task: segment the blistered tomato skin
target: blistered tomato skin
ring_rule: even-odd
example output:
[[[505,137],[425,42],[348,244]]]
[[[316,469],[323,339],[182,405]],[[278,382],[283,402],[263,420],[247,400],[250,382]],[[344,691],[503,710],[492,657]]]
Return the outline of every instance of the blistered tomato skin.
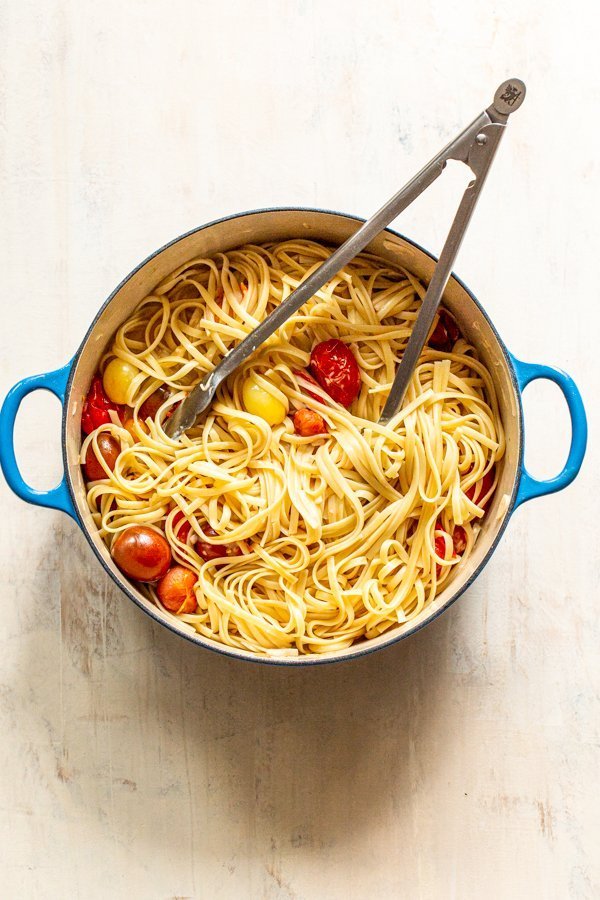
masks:
[[[293,418],[294,429],[297,434],[303,437],[314,436],[327,433],[327,426],[325,421],[321,415],[309,409],[300,409],[295,412]]]
[[[117,404],[127,404],[129,391],[132,381],[139,373],[139,369],[127,362],[118,358],[114,358],[109,363],[104,371],[102,382],[106,394],[110,401]]]
[[[97,438],[98,448],[111,473],[114,470],[117,458],[120,452],[120,444],[118,440],[111,435],[102,432]],[[85,465],[85,473],[88,480],[92,481],[107,478],[106,472],[95,454],[93,445],[91,442],[86,452]]]
[[[166,574],[162,577],[157,586],[157,594],[163,606],[170,611],[177,614],[192,613],[196,612],[197,602],[194,588],[197,582],[197,578],[194,572],[182,566],[177,565],[170,568]]]
[[[250,378],[244,382],[242,389],[242,396],[244,407],[248,413],[261,417],[270,425],[274,426],[283,422],[287,414],[286,407],[275,397]]]
[[[107,408],[94,406],[86,400],[83,407],[81,423],[82,431],[86,434],[92,433],[95,429],[101,425],[110,423],[111,419]]]
[[[147,526],[130,526],[118,534],[113,543],[111,550],[111,554],[118,567],[129,577],[142,582],[155,582],[164,576],[170,567],[172,557],[169,545],[165,537]]]
[[[351,350],[341,341],[337,339],[330,339],[315,346],[311,352],[310,365],[311,371],[319,385],[331,396],[333,400],[345,407],[350,406],[357,396],[360,390],[361,379],[359,367]]]

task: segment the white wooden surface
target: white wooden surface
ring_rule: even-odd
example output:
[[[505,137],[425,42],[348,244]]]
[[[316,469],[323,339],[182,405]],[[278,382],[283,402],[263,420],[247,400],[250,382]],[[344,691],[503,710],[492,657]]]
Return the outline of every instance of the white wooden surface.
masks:
[[[406,643],[352,664],[288,672],[235,663],[196,649],[155,626],[110,585],[75,526],[63,516],[23,505],[1,484],[0,871],[6,898],[456,898],[588,898],[600,896],[598,782],[599,601],[598,414],[600,317],[598,312],[599,72],[597,4],[539,0],[514,3],[281,0],[254,2],[7,0],[0,6],[1,260],[0,371],[2,392],[23,375],[51,369],[69,359],[97,308],[116,283],[147,253],[187,229],[220,215],[266,205],[305,204],[368,214],[491,99],[496,84],[513,73],[529,83],[527,102],[511,124],[456,268],[485,304],[510,348],[525,359],[560,364],[575,376],[587,395],[592,445],[580,478],[570,490],[519,509],[484,576],[449,613]],[[17,431],[20,457],[34,484],[49,486],[59,471],[57,403],[37,397],[24,404]],[[568,441],[567,417],[556,390],[533,385],[526,402],[531,466],[546,476],[558,471]],[[398,225],[432,250],[439,249],[462,178],[450,172]]]

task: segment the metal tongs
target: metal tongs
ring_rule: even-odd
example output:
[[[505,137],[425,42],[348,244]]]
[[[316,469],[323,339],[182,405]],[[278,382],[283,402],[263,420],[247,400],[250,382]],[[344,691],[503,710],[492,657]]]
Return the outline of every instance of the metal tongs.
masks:
[[[501,84],[495,94],[493,103],[439,153],[304,281],[259,325],[242,340],[193,390],[164,426],[166,434],[174,440],[195,424],[199,416],[209,408],[219,384],[230,375],[293,314],[362,250],[381,231],[440,176],[449,159],[462,161],[471,169],[475,177],[466,188],[432,276],[381,416],[380,423],[388,423],[400,408],[412,374],[427,339],[460,246],[510,115],[523,103],[526,85],[519,79],[510,79]]]

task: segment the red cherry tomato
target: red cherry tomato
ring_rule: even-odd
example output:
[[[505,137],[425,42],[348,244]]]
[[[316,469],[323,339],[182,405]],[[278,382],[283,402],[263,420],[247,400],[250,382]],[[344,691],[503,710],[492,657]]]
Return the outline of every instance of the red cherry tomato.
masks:
[[[82,430],[85,434],[89,434],[101,425],[110,423],[110,417],[107,409],[101,407],[97,407],[87,401],[85,401],[82,413],[81,426]]]
[[[460,332],[455,320],[447,310],[440,308],[438,321],[429,339],[428,344],[434,349],[441,351],[450,352],[460,336]]]
[[[103,495],[99,495],[96,499],[96,510],[101,511]],[[117,503],[114,497],[111,501],[108,511],[113,511],[111,510],[117,509]]]
[[[154,419],[158,411],[169,395],[169,391],[164,386],[160,387],[146,399],[140,408],[139,417],[144,421],[148,418]]]
[[[294,412],[293,421],[295,431],[299,436],[307,437],[327,433],[327,426],[325,421],[321,415],[309,409],[301,409]]]
[[[121,570],[129,577],[142,582],[150,582],[157,581],[165,575],[171,564],[171,550],[165,537],[147,526],[130,526],[119,533],[113,543],[111,550],[112,557]]]
[[[458,325],[455,319],[447,310],[442,310],[445,315],[445,325],[450,339],[454,344],[461,337],[461,333]]]
[[[173,529],[178,539],[183,543],[187,544],[192,527],[188,520],[185,517],[183,511],[178,511],[173,518],[172,523]]]
[[[140,441],[136,428],[136,424],[134,418],[130,415],[126,415],[122,423],[124,428],[128,431],[135,443]],[[138,418],[137,422],[137,426],[143,433],[148,434],[149,432],[148,428],[145,422]]]
[[[310,365],[311,370],[320,386],[337,402],[346,407],[350,406],[359,393],[361,380],[359,367],[351,350],[341,341],[337,339],[330,339],[315,346],[311,352]]]
[[[461,526],[458,525],[454,527],[452,535],[453,551],[453,556],[462,556],[466,548],[467,542],[466,530]],[[444,558],[446,558],[445,553],[445,549],[446,545],[444,536],[440,537],[436,537],[435,541],[440,541],[440,544],[436,543],[436,552]],[[443,536],[445,533],[441,520],[438,519],[434,530],[443,532]],[[442,547],[443,540],[443,553],[438,553],[438,548]]]
[[[118,440],[111,435],[104,432],[98,435],[97,440],[98,448],[110,471],[114,470],[117,458],[120,452],[120,444]],[[107,476],[105,470],[95,454],[93,444],[90,444],[86,453],[85,464],[85,472],[88,480],[93,481],[106,478]]]
[[[447,558],[446,557],[446,541],[444,535],[436,535],[434,541],[436,555],[443,559]]]
[[[296,377],[302,378],[306,381],[313,384],[317,385],[317,383],[313,377],[308,370],[292,370]],[[323,398],[318,395],[305,388],[306,394],[319,402],[323,402]]]
[[[456,525],[452,534],[454,554],[458,556],[462,556],[467,546],[467,537],[465,529],[461,526]]]
[[[194,588],[197,582],[197,578],[194,572],[182,566],[177,565],[170,568],[166,574],[162,577],[157,586],[157,594],[163,606],[170,611],[179,614],[196,612],[197,602]]]
[[[479,480],[465,492],[467,497],[476,504],[485,508],[490,498],[483,503],[484,504],[479,503],[479,498],[483,499],[488,494],[492,487],[495,476],[493,466],[492,469],[484,474],[483,478]]]
[[[101,425],[110,423],[111,419],[109,413],[109,409],[117,412],[121,421],[124,421],[127,408],[123,406],[113,403],[108,399],[99,376],[94,376],[89,392],[84,402],[82,411],[81,426],[84,433],[89,434]]]
[[[411,519],[408,525],[407,532],[407,538],[408,538],[412,537],[417,529],[417,523],[416,519]]]
[[[434,543],[436,555],[444,560],[446,557],[446,541],[444,535],[436,535],[434,539]],[[436,575],[438,579],[442,572],[442,568],[443,568],[440,564],[436,564]],[[439,526],[436,524],[436,530],[439,530]]]
[[[204,561],[209,561],[223,557],[234,557],[242,555],[242,551],[240,547],[236,545],[217,545],[199,540],[195,545],[195,549]],[[213,537],[217,534],[210,526],[206,526],[202,529],[206,535]]]

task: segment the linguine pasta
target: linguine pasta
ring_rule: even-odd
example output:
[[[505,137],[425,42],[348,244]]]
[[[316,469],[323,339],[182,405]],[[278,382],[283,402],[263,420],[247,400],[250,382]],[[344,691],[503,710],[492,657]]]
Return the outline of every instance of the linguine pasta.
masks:
[[[368,253],[360,254],[308,302],[221,387],[206,419],[175,442],[162,430],[170,411],[210,369],[332,252],[328,247],[308,240],[290,240],[283,243],[251,246],[186,263],[164,280],[118,330],[101,363],[101,372],[114,356],[137,367],[127,395],[133,421],[125,428],[116,415],[85,438],[81,460],[104,432],[119,440],[120,451],[113,471],[88,484],[87,500],[97,526],[109,548],[118,533],[133,525],[147,525],[163,532],[176,562],[195,572],[197,611],[177,616],[205,637],[260,654],[282,655],[330,652],[373,637],[418,615],[452,576],[453,569],[471,553],[493,484],[484,497],[477,494],[485,475],[490,484],[504,451],[504,436],[491,375],[462,336],[448,353],[426,347],[413,377],[402,410],[385,426],[377,423],[425,291],[412,273]],[[361,391],[348,410],[338,404],[307,373],[312,347],[333,337],[350,346],[361,370]],[[317,411],[326,423],[327,433],[306,437],[297,434],[290,416],[274,426],[244,408],[243,386],[250,378],[291,414],[299,408]],[[194,540],[231,547],[240,555],[204,561]],[[170,389],[154,418],[140,418],[141,405],[161,386]],[[451,537],[459,526],[465,539],[461,555],[456,554]],[[176,535],[183,520],[191,525],[192,540],[183,541]],[[143,584],[140,589],[160,607],[155,587]]]

